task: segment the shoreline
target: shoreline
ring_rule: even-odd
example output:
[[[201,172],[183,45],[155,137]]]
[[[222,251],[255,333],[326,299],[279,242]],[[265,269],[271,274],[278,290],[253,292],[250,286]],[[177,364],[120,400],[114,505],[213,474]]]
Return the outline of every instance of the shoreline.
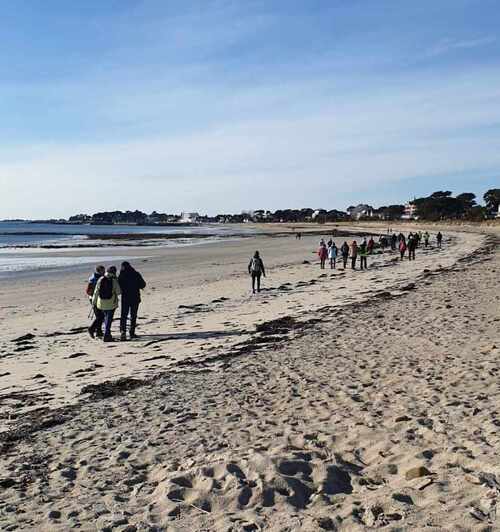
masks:
[[[475,247],[464,253],[460,251],[460,243],[451,241],[447,251],[421,250],[421,259],[412,263],[395,261],[397,253],[374,254],[370,259],[372,268],[363,273],[339,270],[319,270],[300,250],[312,249],[316,261],[317,234],[305,236],[306,242],[296,243],[294,239],[277,240],[257,237],[250,241],[232,241],[217,249],[221,259],[228,263],[222,271],[218,260],[213,262],[215,250],[211,247],[178,249],[142,260],[137,266],[146,274],[151,290],[141,307],[139,329],[144,341],[114,344],[110,349],[88,338],[82,325],[88,312],[83,295],[83,279],[75,286],[75,270],[56,276],[24,278],[19,286],[6,284],[5,306],[0,308],[0,318],[4,317],[5,342],[0,342],[0,374],[7,374],[0,382],[4,393],[26,392],[33,398],[25,400],[31,407],[17,411],[16,416],[49,399],[48,406],[75,400],[83,387],[132,375],[142,378],[192,365],[203,365],[213,357],[220,361],[252,349],[260,341],[255,329],[263,323],[290,317],[299,329],[304,316],[331,305],[328,289],[329,284],[337,293],[334,303],[339,309],[370,298],[385,297],[392,292],[407,293],[403,288],[420,281],[422,270],[440,271],[449,267],[476,250],[483,237],[476,241]],[[235,272],[229,257],[249,253],[256,244],[275,253],[275,258],[267,265],[273,282],[265,284],[260,299],[249,296],[244,261],[239,272]],[[25,319],[12,318],[13,307],[9,300],[29,306],[32,291],[43,293],[57,282],[60,290],[46,305],[35,305],[35,311],[22,310]],[[187,282],[185,266],[202,255],[208,263],[191,272],[192,278]],[[5,421],[5,415],[12,415],[11,400],[4,400],[0,412]],[[198,293],[199,281],[211,271],[203,295]],[[61,304],[77,311],[68,322],[68,311],[57,309]],[[34,333],[33,340],[16,343],[13,339]],[[16,372],[19,380],[14,380],[15,386],[8,391],[5,386]],[[81,331],[61,342],[68,329]],[[171,260],[178,257],[168,268],[171,273],[165,272],[164,260]],[[283,261],[283,251],[292,253],[289,260]],[[50,358],[40,357],[40,353],[47,353]],[[84,353],[80,357],[73,357],[74,353]],[[69,392],[63,392],[62,382]],[[290,247],[302,246],[296,251]],[[65,362],[68,356],[73,360]]]

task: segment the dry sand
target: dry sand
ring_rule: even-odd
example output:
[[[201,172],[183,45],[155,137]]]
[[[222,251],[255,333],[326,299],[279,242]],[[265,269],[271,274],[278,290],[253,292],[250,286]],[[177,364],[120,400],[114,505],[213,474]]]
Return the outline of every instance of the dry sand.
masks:
[[[449,233],[443,249],[418,250],[415,263],[395,261],[392,252],[372,257],[368,272],[320,271],[313,254],[319,237],[254,239],[166,252],[138,265],[150,281],[141,312],[140,341],[105,345],[78,332],[88,313],[81,295],[84,284],[74,274],[24,281],[3,287],[0,374],[0,402],[3,424],[0,470],[0,528],[7,530],[230,530],[359,530],[382,527],[392,530],[496,530],[496,504],[500,487],[498,358],[500,311],[498,284],[500,261],[492,236],[462,231]],[[261,249],[269,271],[264,292],[253,297],[244,272],[252,249]],[[24,343],[11,341],[29,332],[36,336]]]

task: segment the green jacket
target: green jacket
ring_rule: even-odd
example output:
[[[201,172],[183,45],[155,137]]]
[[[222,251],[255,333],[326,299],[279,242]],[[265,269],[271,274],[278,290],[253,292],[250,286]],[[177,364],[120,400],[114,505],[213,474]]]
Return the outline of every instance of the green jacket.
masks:
[[[112,295],[111,299],[103,299],[99,296],[100,288],[103,277],[99,279],[96,285],[92,299],[92,305],[103,311],[115,310],[118,306],[118,296],[121,295],[121,290],[116,276],[112,276],[113,286],[112,291]],[[112,277],[108,274],[106,274],[107,279],[108,278]]]

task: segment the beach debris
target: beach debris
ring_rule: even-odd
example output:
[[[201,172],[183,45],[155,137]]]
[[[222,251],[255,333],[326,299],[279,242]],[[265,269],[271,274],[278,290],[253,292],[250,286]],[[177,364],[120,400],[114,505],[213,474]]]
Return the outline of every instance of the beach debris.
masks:
[[[418,466],[420,467],[415,467],[410,469],[406,471],[405,476],[406,480],[410,480],[418,478],[432,475],[432,474],[427,468],[423,466]]]
[[[134,389],[144,385],[146,381],[132,378],[122,378],[115,381],[105,381],[99,384],[94,385],[92,384],[82,387],[80,394],[90,394],[90,400],[98,400],[122,394],[123,393]]]
[[[29,333],[12,340],[13,343],[17,343],[29,341],[33,340],[35,337],[35,335],[31,333]]]

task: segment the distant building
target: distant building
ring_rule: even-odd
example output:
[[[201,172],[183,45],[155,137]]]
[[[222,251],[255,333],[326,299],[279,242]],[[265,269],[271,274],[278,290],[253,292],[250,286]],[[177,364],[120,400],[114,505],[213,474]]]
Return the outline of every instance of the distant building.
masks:
[[[414,219],[417,219],[418,217],[416,213],[417,211],[415,204],[412,202],[407,202],[405,205],[405,209],[403,214],[400,218],[410,220]]]
[[[199,213],[193,212],[182,212],[180,222],[185,223],[196,223],[199,217]]]
[[[347,211],[348,215],[353,219],[359,220],[360,218],[369,217],[369,218],[373,217],[374,209],[372,206],[365,204],[358,204],[360,205],[348,207]]]

